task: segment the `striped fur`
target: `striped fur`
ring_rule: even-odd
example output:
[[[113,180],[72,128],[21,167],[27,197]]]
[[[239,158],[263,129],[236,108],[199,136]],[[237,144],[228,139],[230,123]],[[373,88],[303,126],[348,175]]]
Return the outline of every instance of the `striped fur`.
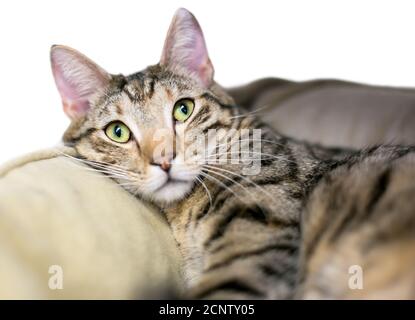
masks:
[[[188,74],[182,69],[159,64],[129,76],[117,75],[102,76],[103,69],[95,67],[108,84],[89,100],[89,106],[82,117],[74,117],[63,138],[65,144],[75,147],[82,161],[107,174],[132,194],[155,204],[162,210],[170,224],[184,260],[183,270],[189,289],[189,297],[197,298],[268,299],[310,298],[397,297],[414,298],[415,226],[414,148],[386,146],[360,151],[324,148],[285,137],[273,131],[252,115],[235,106],[231,97],[216,83],[209,83],[209,76],[213,75],[210,60],[202,55],[206,63],[203,69],[194,69],[203,75],[203,81],[196,81],[194,72]],[[186,136],[207,135],[210,128],[232,133],[233,141],[242,141],[242,129],[261,129],[261,171],[255,176],[244,176],[242,162],[192,165],[184,161],[176,163],[195,142],[187,141]],[[157,146],[152,139],[157,129],[167,129],[171,138],[180,141],[175,146],[175,159],[171,159],[172,170],[188,176],[185,188],[177,184],[161,195],[152,187],[156,181],[150,152]],[[131,129],[132,137],[128,143],[118,144],[108,139],[104,132],[107,125],[113,121],[122,121]],[[364,291],[351,291],[347,286],[347,268],[354,264],[363,266],[368,281]],[[183,123],[174,123],[171,112],[175,102],[185,97],[194,100],[195,108],[190,118]],[[200,33],[200,28],[192,19],[191,23]],[[229,152],[229,147],[216,156]],[[167,40],[167,48],[175,47]],[[180,49],[193,48],[181,44]],[[192,18],[181,12],[182,17]]]
[[[338,166],[324,175],[310,196],[302,216],[302,223],[301,286],[297,296],[311,299],[320,298],[343,299],[369,298],[384,299],[415,299],[415,147],[405,147],[383,146],[364,150],[339,162]],[[350,275],[347,270],[354,265],[361,267],[363,272],[363,288],[358,290],[350,290],[348,283]]]

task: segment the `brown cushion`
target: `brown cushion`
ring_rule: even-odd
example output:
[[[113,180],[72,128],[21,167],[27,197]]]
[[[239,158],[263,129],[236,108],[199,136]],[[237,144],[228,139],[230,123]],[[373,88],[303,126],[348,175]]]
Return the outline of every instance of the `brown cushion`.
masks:
[[[263,117],[264,121],[286,135],[329,146],[342,146],[359,148],[382,143],[405,144],[415,144],[415,89],[371,86],[335,80],[318,80],[297,83],[279,79],[270,78],[257,81],[247,85],[229,90],[237,102],[251,110],[256,110],[256,114]]]

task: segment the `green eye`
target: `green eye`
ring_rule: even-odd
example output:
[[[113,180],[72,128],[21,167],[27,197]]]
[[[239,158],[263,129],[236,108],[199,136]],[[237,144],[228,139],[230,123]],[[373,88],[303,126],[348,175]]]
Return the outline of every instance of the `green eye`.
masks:
[[[124,123],[118,121],[110,124],[109,124],[105,130],[106,135],[112,140],[119,143],[125,143],[129,141],[131,133],[129,129]]]
[[[183,122],[188,119],[191,115],[193,111],[194,107],[194,102],[190,99],[182,99],[178,101],[177,101],[174,106],[173,113],[174,118],[178,121]]]

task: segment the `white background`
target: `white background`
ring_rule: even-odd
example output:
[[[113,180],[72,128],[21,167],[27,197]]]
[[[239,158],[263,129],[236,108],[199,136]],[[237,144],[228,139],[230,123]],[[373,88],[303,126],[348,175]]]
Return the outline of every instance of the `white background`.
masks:
[[[408,1],[259,1],[226,0],[194,1],[119,0],[115,1],[59,0],[0,1],[0,120],[0,162],[37,149],[52,146],[58,142],[68,123],[62,110],[59,96],[55,88],[49,65],[49,49],[52,44],[64,44],[76,48],[97,62],[109,72],[118,73],[132,73],[158,61],[166,32],[174,11],[179,7],[185,7],[196,15],[204,31],[210,55],[216,70],[216,78],[221,84],[229,86],[244,83],[263,76],[274,76],[299,80],[324,77],[339,78],[369,83],[399,86],[415,86],[415,5]]]

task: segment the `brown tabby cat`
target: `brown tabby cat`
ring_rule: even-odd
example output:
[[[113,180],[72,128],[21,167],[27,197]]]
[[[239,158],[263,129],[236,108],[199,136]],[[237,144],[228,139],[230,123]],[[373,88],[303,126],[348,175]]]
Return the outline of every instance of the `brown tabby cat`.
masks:
[[[166,215],[184,258],[184,274],[190,289],[189,297],[208,298],[253,298],[257,299],[379,297],[415,298],[415,148],[384,146],[355,152],[322,148],[288,138],[272,131],[251,115],[236,107],[232,99],[213,79],[214,72],[200,27],[191,13],[181,8],[173,18],[159,63],[131,76],[110,75],[86,57],[72,49],[62,46],[52,46],[51,56],[54,77],[63,101],[64,110],[72,122],[63,139],[66,144],[76,148],[80,160],[109,175],[131,193],[158,205]],[[260,150],[248,153],[260,156],[260,171],[255,175],[244,175],[245,161],[240,161],[244,151],[230,152],[233,145],[247,142],[250,148],[260,139]],[[364,271],[364,289],[353,290],[348,287],[349,266],[359,265]],[[215,144],[206,144],[202,152],[186,157],[187,150],[195,148],[196,141],[187,137],[208,136],[213,129],[221,129],[214,132]],[[243,135],[244,129],[261,129],[261,136],[255,140]],[[228,155],[228,161],[211,164],[210,159]],[[157,152],[163,140],[174,147]],[[156,138],[161,130],[164,134],[161,140]],[[219,132],[231,133],[223,138]]]

